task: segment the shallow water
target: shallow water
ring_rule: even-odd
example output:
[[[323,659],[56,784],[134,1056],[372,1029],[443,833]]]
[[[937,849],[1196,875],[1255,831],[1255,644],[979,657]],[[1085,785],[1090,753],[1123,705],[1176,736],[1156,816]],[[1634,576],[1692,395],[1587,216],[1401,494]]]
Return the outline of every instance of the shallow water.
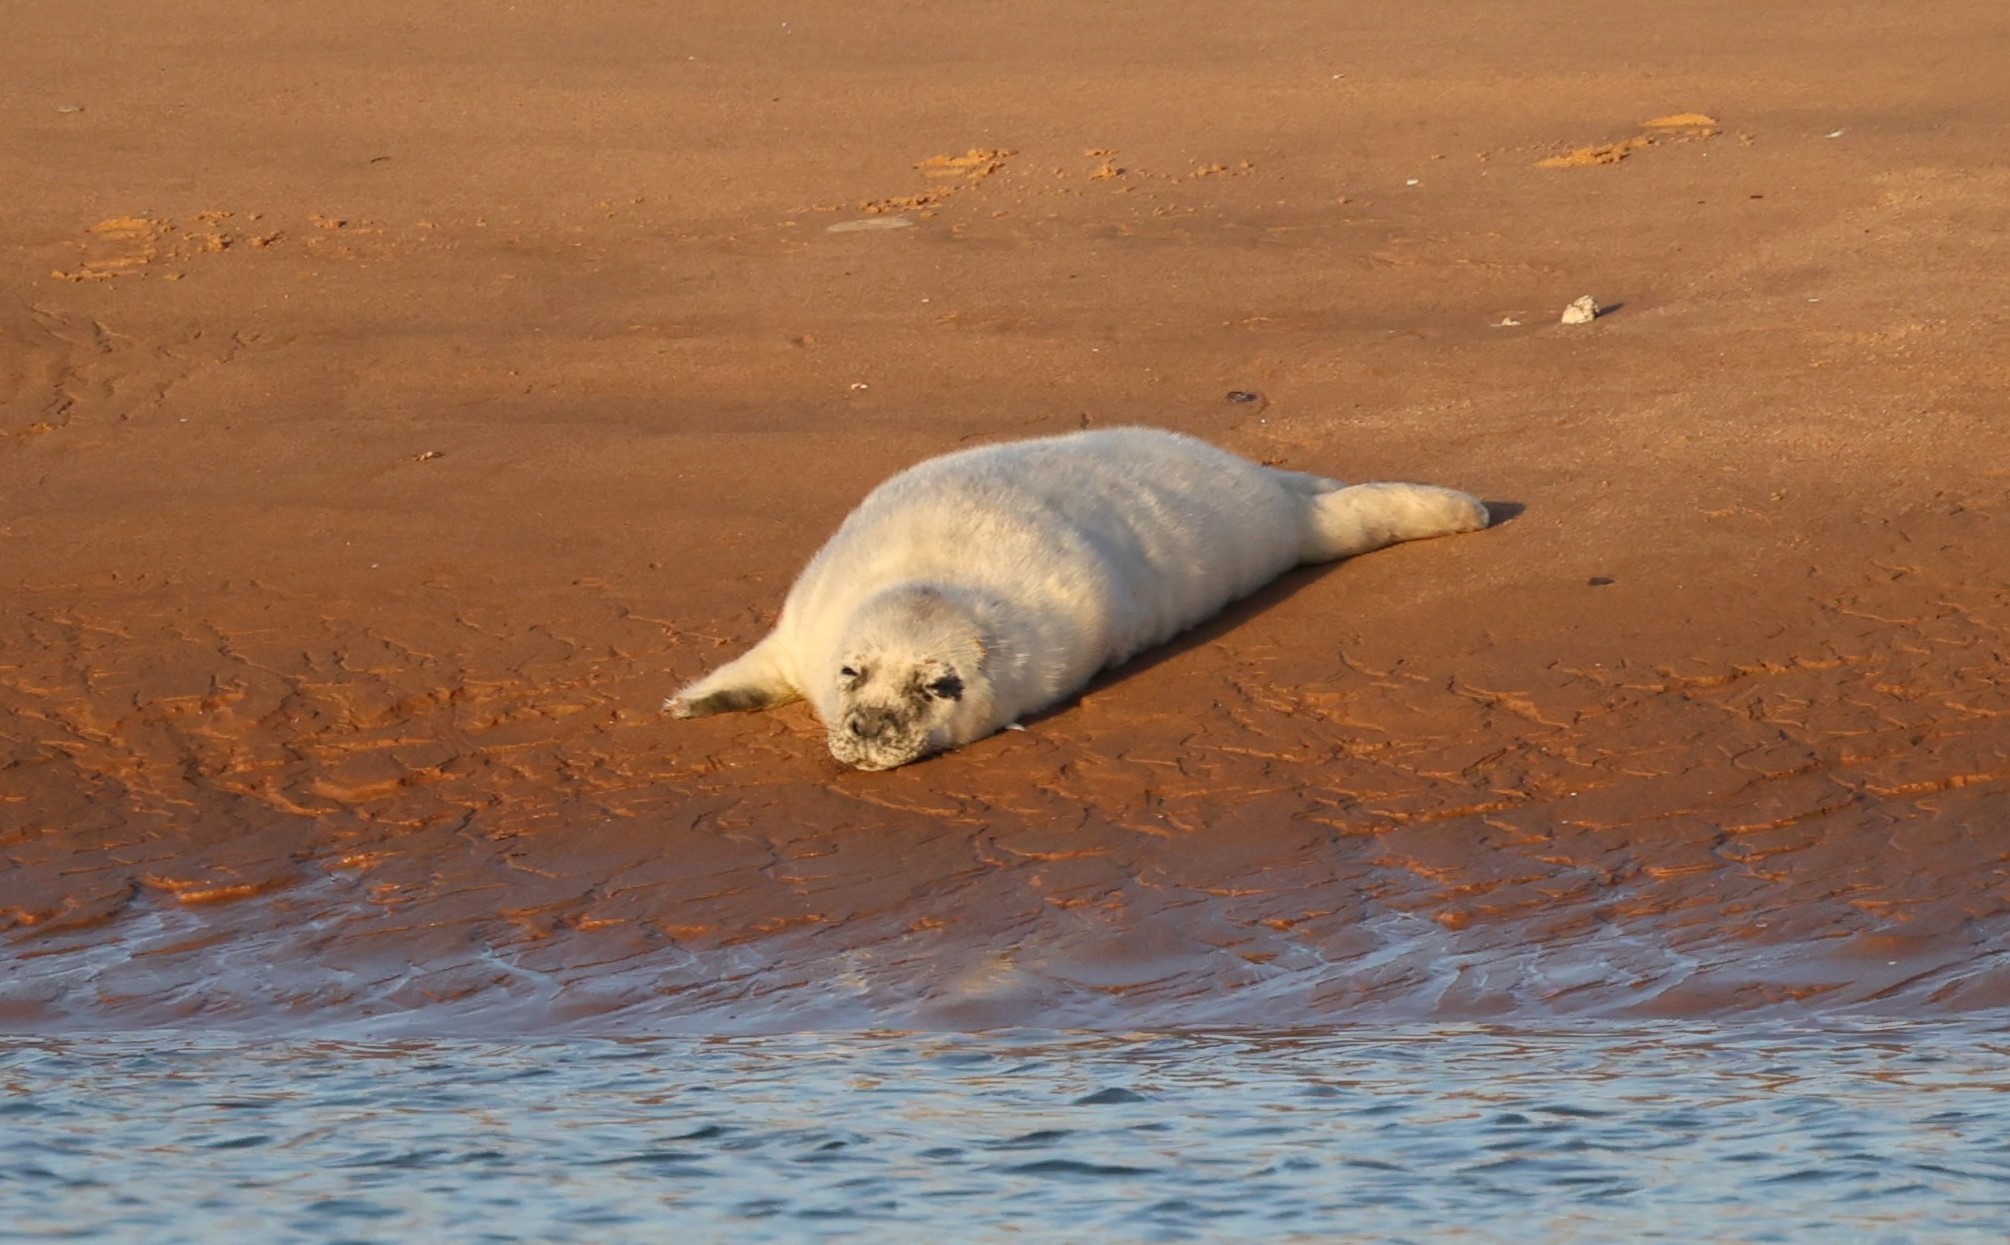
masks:
[[[1684,1023],[1547,1029],[1458,1026],[1122,1037],[1057,1034],[819,1036],[538,1041],[262,1042],[176,1034],[0,1040],[0,1217],[11,1240],[178,1241],[1060,1240],[1695,1241],[2000,1242],[2010,1226],[2010,1043],[2000,1019],[1810,1027]]]

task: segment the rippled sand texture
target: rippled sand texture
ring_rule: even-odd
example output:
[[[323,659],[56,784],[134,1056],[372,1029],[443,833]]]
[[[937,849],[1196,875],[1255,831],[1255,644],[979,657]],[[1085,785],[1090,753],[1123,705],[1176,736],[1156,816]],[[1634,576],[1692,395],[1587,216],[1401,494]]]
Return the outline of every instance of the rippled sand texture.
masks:
[[[2010,803],[2010,604],[2003,138],[2010,17],[1979,0],[1911,14],[1855,3],[1816,27],[1784,8],[1638,18],[1543,0],[1452,42],[1467,5],[1291,5],[1135,19],[1079,2],[980,15],[864,2],[788,20],[726,4],[602,6],[557,29],[541,16],[363,5],[262,25],[232,6],[25,11],[0,58],[0,103],[24,120],[0,167],[19,197],[0,223],[0,1017],[8,1029],[195,1023],[494,1031],[1300,1022],[1405,1017],[1964,1011],[2010,1003],[2005,859]],[[977,440],[1124,422],[1168,425],[1294,469],[1451,483],[1500,502],[1500,527],[1299,575],[1019,732],[889,775],[837,772],[807,711],[671,724],[659,698],[764,631],[792,574],[859,495],[899,466]],[[1584,292],[1611,310],[1588,327],[1555,321]]]

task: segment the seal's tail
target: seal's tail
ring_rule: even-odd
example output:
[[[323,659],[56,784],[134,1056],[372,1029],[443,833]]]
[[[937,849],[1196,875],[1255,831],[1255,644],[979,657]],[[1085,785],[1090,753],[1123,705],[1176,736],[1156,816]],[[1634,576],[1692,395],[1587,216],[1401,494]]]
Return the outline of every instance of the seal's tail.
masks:
[[[687,686],[664,702],[663,709],[673,716],[683,718],[762,709],[800,699],[802,694],[789,678],[780,659],[782,645],[772,633],[745,654]]]
[[[1491,519],[1483,503],[1466,493],[1443,487],[1406,483],[1379,482],[1334,488],[1308,497],[1309,518],[1303,560],[1309,564],[1353,556],[1405,541],[1477,530],[1487,527]]]

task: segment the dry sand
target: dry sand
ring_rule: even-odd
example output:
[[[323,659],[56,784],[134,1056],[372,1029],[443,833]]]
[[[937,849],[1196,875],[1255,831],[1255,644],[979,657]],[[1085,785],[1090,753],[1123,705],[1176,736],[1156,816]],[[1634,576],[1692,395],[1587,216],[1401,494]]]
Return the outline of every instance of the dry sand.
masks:
[[[19,6],[0,52],[0,710],[0,1027],[304,1024],[515,1032],[560,1029],[1288,1023],[1382,1018],[1963,1010],[2010,1003],[2010,696],[2003,687],[2010,557],[2010,240],[2010,12],[1988,0],[1927,6],[1388,2],[1249,5],[557,4],[140,5]],[[838,772],[807,709],[681,724],[656,713],[661,695],[762,633],[796,569],[865,489],[903,464],[974,441],[1128,422],[1166,425],[1296,469],[1455,484],[1507,505],[1499,528],[1301,574],[1018,732],[889,775]],[[1588,327],[1556,323],[1587,292],[1611,310]]]

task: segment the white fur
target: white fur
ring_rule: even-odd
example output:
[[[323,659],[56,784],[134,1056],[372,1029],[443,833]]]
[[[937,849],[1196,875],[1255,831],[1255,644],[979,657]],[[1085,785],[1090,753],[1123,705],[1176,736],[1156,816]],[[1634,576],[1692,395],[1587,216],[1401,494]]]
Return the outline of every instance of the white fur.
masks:
[[[830,732],[833,755],[863,768],[885,768],[983,737],[1074,692],[1098,672],[1195,625],[1298,564],[1347,557],[1400,541],[1483,528],[1489,517],[1477,499],[1450,489],[1390,482],[1347,486],[1322,477],[1266,468],[1180,433],[1121,427],[983,447],[928,460],[887,480],[856,508],[794,583],[773,632],[742,657],[685,688],[665,705],[685,717],[809,698]]]

